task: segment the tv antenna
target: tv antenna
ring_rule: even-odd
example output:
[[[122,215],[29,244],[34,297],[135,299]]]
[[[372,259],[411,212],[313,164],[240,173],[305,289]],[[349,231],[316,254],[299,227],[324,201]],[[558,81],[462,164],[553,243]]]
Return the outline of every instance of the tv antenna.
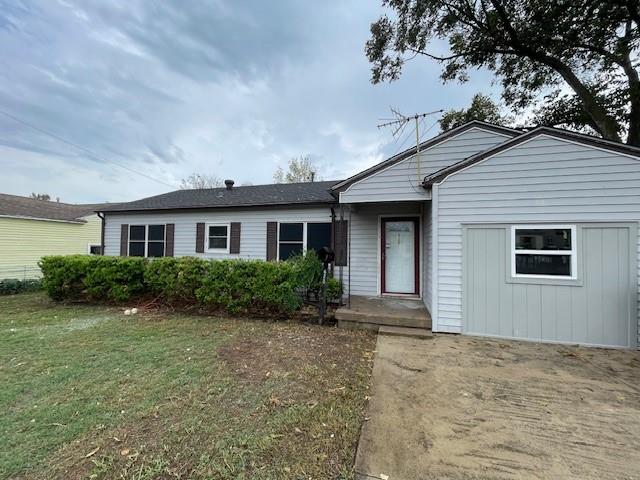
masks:
[[[392,135],[397,140],[402,134],[405,128],[411,121],[415,121],[416,154],[417,162],[417,169],[418,183],[421,179],[420,164],[420,140],[419,121],[429,116],[444,112],[443,109],[412,115],[405,115],[399,112],[397,108],[389,107],[394,117],[393,119],[382,119],[389,121],[376,125],[378,129],[389,127],[393,127]]]

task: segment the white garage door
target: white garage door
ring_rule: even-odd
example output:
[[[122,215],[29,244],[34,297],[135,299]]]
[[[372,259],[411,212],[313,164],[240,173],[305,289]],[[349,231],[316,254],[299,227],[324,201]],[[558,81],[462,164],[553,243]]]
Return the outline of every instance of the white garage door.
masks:
[[[463,285],[463,332],[470,334],[532,340],[607,346],[636,347],[638,334],[637,303],[636,231],[632,224],[564,224],[560,225],[470,225],[464,227]]]

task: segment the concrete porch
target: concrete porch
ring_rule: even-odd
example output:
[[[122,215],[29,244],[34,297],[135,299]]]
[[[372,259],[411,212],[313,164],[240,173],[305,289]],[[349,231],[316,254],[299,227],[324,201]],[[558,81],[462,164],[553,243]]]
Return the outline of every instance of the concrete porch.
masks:
[[[431,317],[422,300],[393,297],[359,296],[353,295],[350,301],[350,305],[342,307],[336,310],[335,317],[340,328],[355,329],[365,329],[393,335],[411,334],[420,336],[421,333],[425,334],[431,330]]]

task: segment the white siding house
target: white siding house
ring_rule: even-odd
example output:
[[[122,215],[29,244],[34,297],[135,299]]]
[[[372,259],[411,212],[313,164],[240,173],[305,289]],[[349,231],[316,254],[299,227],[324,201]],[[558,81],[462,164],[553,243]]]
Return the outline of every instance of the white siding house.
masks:
[[[421,143],[418,155],[415,146],[343,181],[281,186],[258,186],[171,193],[105,209],[105,253],[109,255],[130,254],[132,241],[138,253],[151,251],[149,244],[132,239],[132,235],[151,243],[150,225],[166,225],[164,255],[193,255],[209,258],[283,259],[282,251],[311,248],[312,243],[325,242],[344,255],[334,271],[342,279],[348,297],[408,299],[427,308],[433,331],[529,340],[631,348],[638,347],[640,316],[639,289],[640,149],[556,129],[540,128],[525,132],[474,121]],[[219,242],[226,248],[212,251],[202,246]]]

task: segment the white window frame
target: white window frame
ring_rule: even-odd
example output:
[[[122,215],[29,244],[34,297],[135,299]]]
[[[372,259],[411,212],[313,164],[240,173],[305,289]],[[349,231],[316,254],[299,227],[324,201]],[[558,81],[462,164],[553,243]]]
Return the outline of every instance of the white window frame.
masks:
[[[302,242],[303,244],[302,253],[306,255],[307,249],[307,221],[278,221],[277,234],[277,248],[276,257],[277,261],[281,261],[280,258],[280,224],[303,224],[303,235]],[[296,243],[296,244],[301,242],[297,241],[283,241],[283,243],[290,244]],[[323,223],[321,222],[308,222],[311,223]]]
[[[577,244],[578,244],[576,224],[526,224],[524,225],[512,225],[510,234],[511,242],[511,274],[512,278],[523,278],[561,280],[578,280]],[[571,234],[571,250],[516,250],[516,230],[544,230],[546,229],[561,229],[570,230]],[[562,275],[528,274],[520,274],[516,273],[516,254],[551,255],[561,255],[565,256],[570,255],[571,276]]]
[[[220,222],[205,223],[205,240],[205,251],[209,253],[230,253],[230,223]],[[209,227],[226,227],[226,248],[209,248]],[[217,238],[222,238],[221,236]]]
[[[164,226],[164,235],[163,242],[164,246],[163,253],[163,258],[165,255],[166,249],[167,231],[167,227],[166,223],[154,223],[150,224],[130,224],[129,227],[127,243],[127,256],[130,256],[131,231],[131,228],[134,227],[145,226],[144,253],[144,258],[148,258],[149,230],[149,226]],[[154,240],[151,242],[161,242],[158,240]],[[132,240],[135,242],[140,242],[140,240]],[[154,258],[160,258],[158,257],[151,257]]]

